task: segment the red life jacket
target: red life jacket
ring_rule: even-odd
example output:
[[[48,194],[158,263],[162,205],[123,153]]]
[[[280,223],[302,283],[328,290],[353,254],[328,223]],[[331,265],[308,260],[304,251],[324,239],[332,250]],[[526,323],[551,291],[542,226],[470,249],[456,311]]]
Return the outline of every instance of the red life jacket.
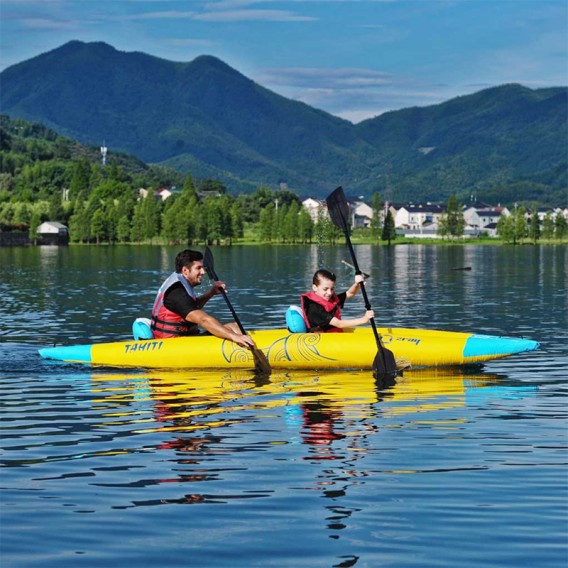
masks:
[[[300,295],[302,310],[304,315],[304,319],[309,332],[336,332],[338,333],[343,332],[343,329],[330,325],[327,329],[323,329],[318,326],[313,326],[307,318],[307,307],[305,301],[307,299],[312,301],[322,306],[325,310],[327,312],[333,315],[336,319],[341,319],[341,312],[340,301],[336,293],[333,295],[331,300],[327,301],[313,291]]]
[[[151,327],[154,333],[154,338],[168,338],[192,335],[197,335],[199,331],[196,324],[192,324],[174,312],[170,311],[163,303],[165,294],[169,288],[180,281],[188,294],[194,299],[196,299],[196,295],[193,289],[182,275],[174,272],[167,278],[161,286],[156,296],[152,311],[151,322]]]

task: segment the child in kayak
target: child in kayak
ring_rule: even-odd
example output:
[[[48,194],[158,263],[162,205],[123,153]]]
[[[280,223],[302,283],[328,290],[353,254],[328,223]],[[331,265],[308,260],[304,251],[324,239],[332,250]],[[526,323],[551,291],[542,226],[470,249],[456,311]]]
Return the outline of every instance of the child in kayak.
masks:
[[[367,310],[363,317],[341,320],[341,310],[346,300],[355,296],[359,290],[359,284],[364,281],[363,275],[356,275],[354,284],[346,291],[336,294],[335,287],[336,275],[325,269],[320,269],[314,274],[312,287],[312,291],[301,295],[301,304],[308,332],[342,332],[346,328],[367,324],[374,315],[373,310]]]

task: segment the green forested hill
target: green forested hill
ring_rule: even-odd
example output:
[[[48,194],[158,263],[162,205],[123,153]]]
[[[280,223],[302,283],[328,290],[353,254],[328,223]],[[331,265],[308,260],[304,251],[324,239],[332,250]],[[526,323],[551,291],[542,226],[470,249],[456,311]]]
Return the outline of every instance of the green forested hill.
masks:
[[[274,187],[284,179],[295,192],[321,197],[339,184],[350,192],[369,196],[377,192],[393,200],[446,200],[452,193],[463,199],[472,194],[485,201],[535,200],[544,205],[557,205],[567,200],[568,111],[567,88],[532,90],[519,85],[504,85],[433,106],[391,112],[356,125],[267,90],[214,57],[202,56],[188,63],[171,62],[141,53],[122,53],[105,44],[73,42],[2,71],[1,76],[0,112],[16,117],[38,121],[78,141],[98,146],[105,142],[111,152],[125,151],[148,163],[159,163],[199,178],[220,178],[232,192],[253,191],[260,185]]]
[[[388,165],[395,188],[401,186],[425,197],[436,192],[436,188],[444,194],[451,193],[453,188],[461,188],[456,193],[474,193],[486,200],[508,201],[512,199],[542,200],[547,198],[558,203],[565,202],[567,197],[568,118],[568,92],[566,88],[533,90],[517,85],[505,85],[468,96],[460,97],[436,106],[408,109],[386,114],[376,119],[363,122],[357,127],[364,138],[374,145],[380,158],[374,166],[377,172]]]

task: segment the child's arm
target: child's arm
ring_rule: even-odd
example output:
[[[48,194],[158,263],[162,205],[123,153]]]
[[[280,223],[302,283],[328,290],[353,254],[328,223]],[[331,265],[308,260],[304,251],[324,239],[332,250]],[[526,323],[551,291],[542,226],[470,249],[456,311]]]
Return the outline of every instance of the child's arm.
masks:
[[[366,310],[365,315],[359,318],[345,319],[345,320],[334,317],[330,320],[330,325],[339,328],[343,328],[354,327],[368,323],[370,319],[374,317],[374,310]]]
[[[358,293],[360,286],[359,282],[364,282],[364,277],[361,275],[356,275],[354,284],[346,291],[346,299],[350,299]]]

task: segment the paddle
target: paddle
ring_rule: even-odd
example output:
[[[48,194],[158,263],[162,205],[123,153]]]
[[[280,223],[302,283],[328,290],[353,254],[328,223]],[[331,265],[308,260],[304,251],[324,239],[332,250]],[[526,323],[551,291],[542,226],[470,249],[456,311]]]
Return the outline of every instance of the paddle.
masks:
[[[356,274],[361,274],[350,238],[348,225],[349,207],[342,187],[337,187],[326,199],[329,214],[333,223],[344,233]],[[375,377],[381,380],[390,376],[394,377],[397,372],[396,362],[393,353],[382,345],[375,323],[374,318],[370,319],[378,349],[378,351],[373,363],[373,368]],[[360,285],[365,304],[366,309],[370,311],[371,307],[365,287],[364,281]]]
[[[256,347],[251,347],[252,352],[255,364],[256,371],[264,375],[271,375],[272,369],[266,357],[262,351]],[[214,269],[214,259],[209,247],[206,246],[205,249],[203,262],[206,272],[211,280],[218,281],[217,275]],[[221,292],[230,311],[242,334],[246,334],[242,324],[231,303],[225,290],[221,288]]]

